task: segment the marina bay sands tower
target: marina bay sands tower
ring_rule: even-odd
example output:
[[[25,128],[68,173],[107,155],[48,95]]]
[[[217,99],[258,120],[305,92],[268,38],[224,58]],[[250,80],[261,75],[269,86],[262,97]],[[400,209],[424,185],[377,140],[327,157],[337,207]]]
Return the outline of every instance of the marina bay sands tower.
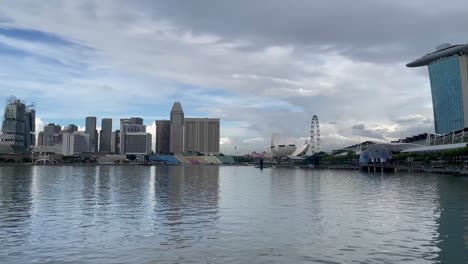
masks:
[[[432,97],[435,128],[436,134],[445,134],[468,127],[468,44],[460,45],[443,44],[438,47],[436,51],[428,54],[406,65],[408,67],[417,67],[428,66]]]

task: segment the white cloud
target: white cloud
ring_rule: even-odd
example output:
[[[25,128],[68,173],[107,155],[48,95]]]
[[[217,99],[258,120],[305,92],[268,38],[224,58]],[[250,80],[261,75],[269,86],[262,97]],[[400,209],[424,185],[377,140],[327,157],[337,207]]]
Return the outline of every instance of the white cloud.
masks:
[[[220,140],[220,144],[223,145],[228,145],[232,144],[232,139],[228,137],[221,137]]]
[[[156,16],[151,8],[142,8],[129,2],[117,4],[113,1],[62,1],[58,4],[51,3],[4,1],[0,13],[11,21],[1,24],[11,28],[32,29],[53,34],[78,45],[51,45],[38,42],[30,42],[0,35],[0,44],[16,48],[36,56],[20,58],[2,58],[0,69],[0,91],[4,94],[13,94],[31,101],[38,97],[38,111],[42,120],[67,119],[83,119],[87,115],[98,115],[116,118],[132,115],[145,117],[147,121],[168,115],[169,110],[152,110],[163,104],[170,105],[172,100],[185,99],[181,102],[200,113],[222,118],[222,149],[232,152],[235,145],[241,151],[262,150],[272,132],[277,131],[298,143],[308,136],[310,120],[313,114],[318,114],[322,123],[323,148],[331,148],[364,139],[392,140],[400,134],[426,132],[432,127],[432,108],[427,77],[419,71],[405,68],[402,62],[375,62],[350,56],[335,48],[333,43],[308,45],[298,42],[284,43],[264,42],[247,34],[234,36],[210,31],[201,32],[167,16]],[[155,142],[155,126],[153,122],[147,128],[153,136],[153,146]],[[35,57],[57,60],[61,65],[54,65]],[[364,123],[366,128],[359,131],[351,127]],[[376,53],[385,51],[370,47],[367,52]],[[391,44],[388,50],[398,50],[401,46]]]
[[[38,134],[41,130],[42,132],[44,127],[46,124],[40,119],[42,118],[36,117],[35,120],[35,125],[36,139],[37,139]]]
[[[243,140],[242,142],[245,144],[264,144],[265,142],[265,138],[261,137],[256,137],[254,138],[248,138]]]
[[[156,124],[154,120],[150,125],[146,125],[146,132],[151,134],[152,138],[152,145],[151,147],[153,151],[155,151],[156,141]]]

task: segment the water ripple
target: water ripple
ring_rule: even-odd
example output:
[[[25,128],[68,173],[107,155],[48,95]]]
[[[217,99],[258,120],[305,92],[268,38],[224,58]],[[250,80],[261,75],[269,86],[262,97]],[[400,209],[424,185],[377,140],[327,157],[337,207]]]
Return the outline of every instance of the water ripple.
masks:
[[[66,166],[0,167],[0,263],[252,263],[468,263],[468,182],[467,178],[418,174],[367,174],[358,172],[275,169],[260,171],[250,167],[185,167]]]

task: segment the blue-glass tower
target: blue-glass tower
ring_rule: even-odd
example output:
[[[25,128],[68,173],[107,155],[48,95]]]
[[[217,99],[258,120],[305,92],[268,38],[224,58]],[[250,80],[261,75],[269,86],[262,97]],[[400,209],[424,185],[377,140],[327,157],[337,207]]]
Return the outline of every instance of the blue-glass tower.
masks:
[[[468,54],[468,45],[456,45],[452,46],[447,44],[438,47],[436,52],[428,54],[417,60],[406,65],[409,67],[413,67],[428,66],[432,97],[435,128],[435,132],[439,134],[445,134],[468,126],[468,57],[464,54]]]
[[[459,56],[455,55],[450,57],[441,59],[428,65],[432,96],[434,116],[435,128],[436,133],[448,133],[455,130],[462,129],[464,125],[463,96],[462,91],[462,84],[460,68]]]

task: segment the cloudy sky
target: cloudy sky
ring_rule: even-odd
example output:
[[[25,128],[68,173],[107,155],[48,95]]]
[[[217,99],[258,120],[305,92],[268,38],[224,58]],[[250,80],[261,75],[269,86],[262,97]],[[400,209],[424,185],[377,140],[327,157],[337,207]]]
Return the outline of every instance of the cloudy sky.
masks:
[[[457,0],[353,0],[285,0],[190,1],[174,0],[120,1],[116,0],[88,1],[44,1],[0,0],[0,92],[5,101],[10,94],[28,102],[35,102],[39,124],[54,122],[63,125],[74,123],[82,126],[86,115],[114,118],[114,124],[120,117],[141,116],[149,126],[156,119],[167,119],[173,102],[181,101],[187,117],[209,116],[222,118],[222,151],[232,153],[235,145],[242,152],[261,150],[268,144],[272,133],[277,132],[293,141],[309,136],[310,120],[314,114],[319,116],[324,148],[329,149],[369,139],[385,141],[417,133],[433,131],[432,105],[426,68],[406,68],[405,63],[433,50],[442,42],[467,43],[468,30],[467,1]]]

